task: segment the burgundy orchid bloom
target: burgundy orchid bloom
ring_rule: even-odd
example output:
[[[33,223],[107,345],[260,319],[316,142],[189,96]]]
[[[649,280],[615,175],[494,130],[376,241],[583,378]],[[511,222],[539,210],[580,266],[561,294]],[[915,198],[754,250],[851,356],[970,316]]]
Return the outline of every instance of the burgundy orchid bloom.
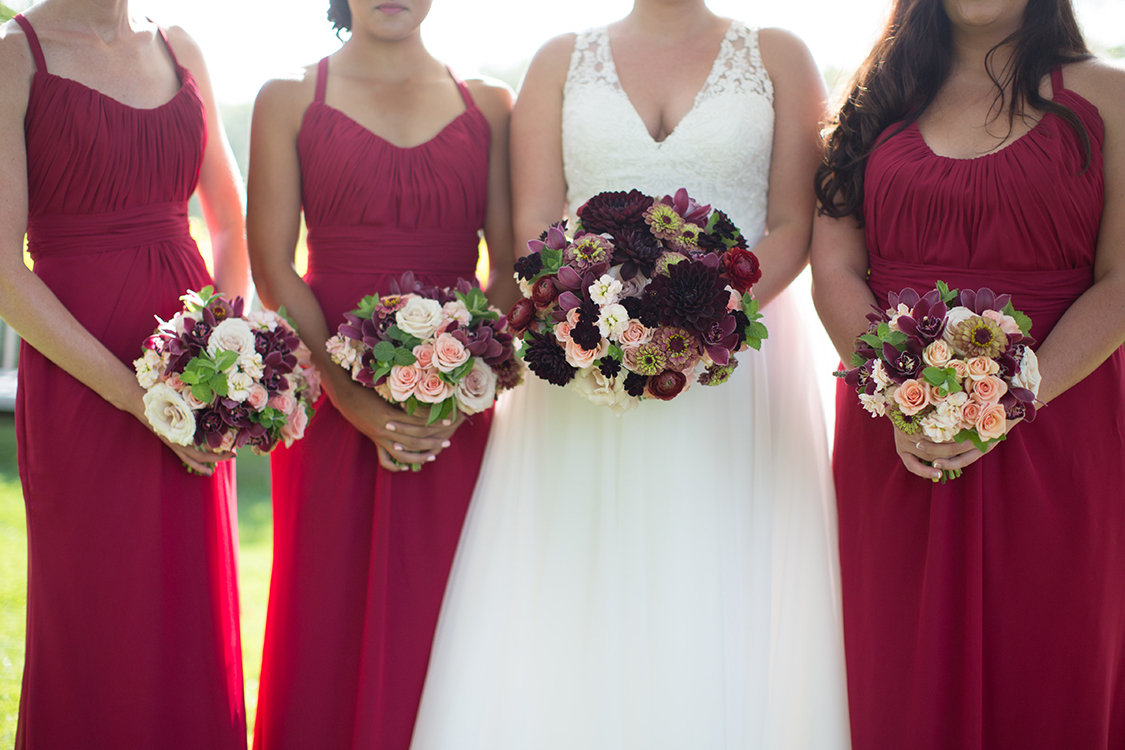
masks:
[[[905,350],[901,351],[891,344],[884,342],[882,352],[886,370],[889,377],[895,382],[900,384],[906,380],[916,378],[925,366],[922,357],[922,349],[914,339],[907,339]]]
[[[545,247],[554,250],[562,250],[566,248],[569,243],[560,224],[555,224],[548,228],[546,241],[540,240],[534,240],[528,241],[527,245],[530,252],[535,253],[541,252]]]
[[[940,299],[935,290],[932,294],[928,294],[915,304],[911,315],[901,315],[897,317],[896,324],[901,331],[922,344],[926,345],[940,338],[945,329],[946,323],[947,306]]]
[[[962,290],[960,294],[960,301],[963,306],[971,310],[977,315],[982,315],[986,309],[1000,312],[1007,306],[1011,298],[1008,294],[997,295],[990,289],[986,287],[975,292],[971,290]]]
[[[689,196],[685,187],[676,191],[675,196],[664,196],[662,202],[673,207],[674,211],[685,220],[705,229],[711,210],[710,204],[701,206]]]
[[[707,330],[701,333],[705,350],[715,364],[725,367],[729,362],[731,353],[739,344],[739,337],[735,331],[737,324],[735,317],[730,314],[717,321]]]

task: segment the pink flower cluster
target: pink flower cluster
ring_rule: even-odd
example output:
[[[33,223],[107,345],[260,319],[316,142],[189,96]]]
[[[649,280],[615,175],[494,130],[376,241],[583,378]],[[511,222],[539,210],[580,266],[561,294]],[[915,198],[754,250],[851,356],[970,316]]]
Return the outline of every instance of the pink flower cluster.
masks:
[[[429,405],[431,421],[449,416],[454,408],[471,415],[491,407],[499,393],[520,383],[523,374],[513,354],[512,337],[507,331],[506,319],[489,306],[481,289],[461,280],[454,288],[426,287],[415,281],[412,274],[406,274],[389,295],[366,297],[338,328],[338,332],[325,344],[333,361],[350,371],[353,379],[374,389],[390,403],[402,404],[411,414],[420,405]]]
[[[272,311],[243,311],[243,300],[237,297],[232,303],[208,286],[199,292],[189,291],[182,298],[186,308],[167,322],[161,322],[156,332],[145,341],[143,356],[133,362],[138,381],[145,390],[146,416],[156,433],[178,444],[191,445],[217,452],[228,452],[248,444],[255,453],[267,453],[281,441],[288,445],[302,436],[321,392],[319,375],[312,365],[309,351],[283,317]]]
[[[857,390],[862,407],[874,417],[888,416],[906,434],[921,434],[935,443],[969,440],[982,449],[1005,436],[1007,419],[1033,418],[1040,380],[1036,355],[1030,346],[1030,319],[1014,309],[1008,295],[995,295],[990,289],[956,291],[938,281],[937,288],[920,297],[912,288],[890,296],[890,308],[868,316],[873,325],[860,337],[853,369],[838,374]]]

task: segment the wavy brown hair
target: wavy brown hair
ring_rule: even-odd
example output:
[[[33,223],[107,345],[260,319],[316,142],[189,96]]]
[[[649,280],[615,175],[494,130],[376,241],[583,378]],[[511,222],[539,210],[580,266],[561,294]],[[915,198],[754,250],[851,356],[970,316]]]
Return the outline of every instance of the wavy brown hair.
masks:
[[[817,170],[815,187],[820,213],[837,218],[853,216],[863,225],[864,174],[867,160],[885,129],[898,124],[891,136],[918,119],[934,100],[952,68],[951,25],[940,0],[895,0],[890,17],[877,43],[851,81],[847,98],[827,125],[824,160]],[[1022,26],[987,53],[985,66],[998,91],[993,106],[997,118],[1006,111],[1010,125],[1028,109],[1058,115],[1073,128],[1085,148],[1087,167],[1090,159],[1089,135],[1075,113],[1064,105],[1041,97],[1041,82],[1057,65],[1091,58],[1076,19],[1071,0],[1029,0]],[[994,54],[1008,44],[1013,51],[1007,64],[997,72],[993,65]]]
[[[352,24],[352,15],[347,0],[329,0],[329,8],[327,14],[327,18],[333,24],[333,28],[339,37],[341,31],[350,31]]]

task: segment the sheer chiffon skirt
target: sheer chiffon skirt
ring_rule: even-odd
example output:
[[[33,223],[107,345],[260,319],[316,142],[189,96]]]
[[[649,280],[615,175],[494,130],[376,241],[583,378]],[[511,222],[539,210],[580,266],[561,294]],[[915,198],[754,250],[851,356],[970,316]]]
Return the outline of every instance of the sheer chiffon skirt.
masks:
[[[761,352],[744,352],[730,382],[718,387],[697,386],[668,403],[646,402],[622,417],[535,377],[501,401],[447,590],[412,748],[830,748],[847,746],[835,515],[820,404],[799,315],[787,292],[765,311],[771,334]]]

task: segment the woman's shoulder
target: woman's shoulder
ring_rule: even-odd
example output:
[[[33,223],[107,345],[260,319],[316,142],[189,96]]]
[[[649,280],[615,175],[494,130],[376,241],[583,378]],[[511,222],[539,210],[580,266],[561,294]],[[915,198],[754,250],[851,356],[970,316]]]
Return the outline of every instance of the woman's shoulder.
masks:
[[[27,36],[14,19],[0,25],[0,68],[4,73],[0,78],[0,104],[6,112],[10,112],[21,120],[25,113],[32,77],[36,71],[36,67]]]
[[[1125,67],[1120,63],[1094,57],[1083,61],[1064,65],[1062,70],[1065,88],[1079,95],[1097,108],[1103,120],[1108,125],[1125,121]]]
[[[510,114],[513,106],[514,96],[511,88],[505,83],[496,79],[485,77],[464,80],[476,105],[495,128],[498,121],[506,121]]]
[[[265,82],[258,93],[255,104],[256,108],[267,108],[272,111],[281,111],[298,108],[302,111],[314,100],[318,73],[318,64],[311,64],[282,74]]]

